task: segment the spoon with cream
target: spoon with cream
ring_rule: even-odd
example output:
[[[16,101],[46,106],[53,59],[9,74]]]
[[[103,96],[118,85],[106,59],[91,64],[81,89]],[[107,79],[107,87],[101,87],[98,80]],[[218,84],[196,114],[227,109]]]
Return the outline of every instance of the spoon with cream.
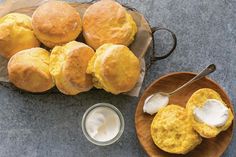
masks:
[[[185,87],[189,85],[195,81],[196,81],[202,78],[215,71],[216,70],[216,66],[213,64],[211,64],[203,70],[193,78],[186,83],[181,86],[175,90],[171,92],[168,93],[164,92],[158,92],[153,94],[146,98],[143,108],[143,112],[145,112],[152,115],[153,114],[159,111],[159,109],[166,106],[169,102],[169,97],[179,91]]]

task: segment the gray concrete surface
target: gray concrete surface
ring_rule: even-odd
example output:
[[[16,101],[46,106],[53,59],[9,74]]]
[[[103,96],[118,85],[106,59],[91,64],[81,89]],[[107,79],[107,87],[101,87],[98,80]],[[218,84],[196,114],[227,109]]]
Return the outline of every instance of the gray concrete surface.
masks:
[[[138,98],[121,95],[115,96],[104,92],[100,90],[95,90],[72,97],[60,94],[40,95],[34,95],[5,88],[0,85],[0,157],[103,157],[107,156],[112,157],[141,157],[146,156],[139,143],[135,133],[134,120],[134,114]],[[166,27],[172,30],[176,33],[178,40],[178,45],[176,51],[167,59],[158,62],[147,72],[142,91],[153,81],[157,78],[170,72],[183,71],[198,71],[210,63],[215,63],[217,66],[217,71],[213,74],[210,77],[218,82],[228,93],[235,105],[236,101],[236,0],[136,0],[120,1],[136,8],[146,16],[152,26],[161,26]],[[82,116],[86,109],[92,105],[99,102],[106,102],[111,103],[121,110],[124,116],[126,125],[124,133],[119,142],[107,147],[99,147],[89,143],[83,135],[81,128],[81,122]],[[222,157],[236,157],[236,141],[234,137],[232,142]],[[166,40],[156,40],[157,48],[159,52],[163,51],[168,44],[164,44]]]

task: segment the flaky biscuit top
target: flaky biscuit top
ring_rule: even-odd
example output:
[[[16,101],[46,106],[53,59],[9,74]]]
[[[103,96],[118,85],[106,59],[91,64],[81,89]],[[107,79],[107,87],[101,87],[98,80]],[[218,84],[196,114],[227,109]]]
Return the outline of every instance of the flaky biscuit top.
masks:
[[[11,82],[16,86],[21,89],[31,92],[36,92],[34,93],[42,92],[46,91],[50,89],[54,86],[54,83],[52,78],[49,72],[49,52],[41,48],[32,48],[30,49],[22,50],[11,57],[10,61],[8,63],[8,74],[10,82]]]
[[[111,44],[105,44],[103,45],[97,49],[95,54],[90,61],[87,69],[87,73],[92,74],[93,78],[94,86],[98,88],[102,88],[108,92],[110,92],[114,94],[117,94],[131,90],[136,84],[139,78],[140,72],[140,63],[138,58],[134,55],[132,51],[129,50],[129,48],[123,45]]]
[[[52,1],[44,4],[38,7],[35,11],[32,16],[32,25],[36,35],[46,46],[51,47],[58,45],[61,45],[73,40],[79,35],[82,30],[82,24],[79,12],[77,12],[75,8],[71,7],[70,5],[65,2],[59,1]]]
[[[94,50],[85,44],[79,42],[73,41],[62,46],[58,46],[54,47],[51,53],[50,60],[50,72],[52,75],[56,83],[57,88],[63,93],[69,95],[75,95],[81,92],[87,91],[91,89],[93,86],[92,79],[91,75],[87,74],[86,71],[88,64],[89,60],[91,59],[94,54]]]
[[[83,34],[88,45],[89,45],[95,49],[96,49],[100,46],[106,43],[122,44],[128,46],[134,39],[134,37],[137,31],[137,27],[132,17],[126,10],[126,9],[116,2],[111,0],[102,0],[96,3],[95,3],[88,8],[85,13],[83,17]]]
[[[0,55],[1,55],[9,59],[12,56],[19,51],[30,48],[37,47],[38,47],[40,43],[39,42],[34,34],[31,24],[31,18],[28,16],[23,14],[17,13],[10,13],[0,19]]]

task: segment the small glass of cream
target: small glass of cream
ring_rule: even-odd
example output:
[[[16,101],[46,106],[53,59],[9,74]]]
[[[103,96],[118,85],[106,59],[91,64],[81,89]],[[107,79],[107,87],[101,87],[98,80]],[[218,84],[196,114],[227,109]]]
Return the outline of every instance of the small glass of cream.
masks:
[[[85,136],[88,140],[94,144],[101,146],[104,146],[109,145],[115,142],[119,139],[122,134],[124,130],[124,119],[121,113],[117,108],[110,104],[106,103],[99,103],[94,105],[87,109],[83,116],[82,121],[82,130]]]

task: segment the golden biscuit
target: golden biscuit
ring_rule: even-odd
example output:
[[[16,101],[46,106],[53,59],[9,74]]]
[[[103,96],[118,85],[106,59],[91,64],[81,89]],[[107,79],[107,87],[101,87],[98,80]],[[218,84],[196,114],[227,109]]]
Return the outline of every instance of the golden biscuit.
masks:
[[[30,49],[22,50],[11,57],[10,61],[8,63],[8,73],[10,82],[11,82],[17,87],[24,90],[37,93],[38,92],[42,92],[46,91],[50,89],[54,86],[54,83],[52,78],[49,72],[49,52],[41,48],[32,48]]]
[[[187,115],[186,109],[177,105],[168,105],[168,106],[160,109],[154,118],[151,125],[151,135],[154,142],[159,148],[165,151],[170,153],[181,154],[185,154],[194,149],[197,145],[201,143],[202,140],[200,136],[196,133],[192,127],[192,126],[191,122]]]
[[[96,52],[92,59],[90,61],[87,69],[87,73],[92,74],[93,78],[94,86],[98,88],[102,88],[108,92],[110,92],[114,94],[118,94],[124,92],[126,92],[132,89],[138,81],[140,73],[140,65],[139,60],[129,49],[129,48],[123,45],[109,44],[104,44],[96,50]]]
[[[86,45],[82,43],[74,41],[72,41],[63,46],[58,46],[54,47],[51,53],[50,60],[50,72],[54,78],[57,88],[63,93],[69,95],[75,95],[81,92],[87,91],[91,89],[93,87],[92,80],[92,76],[86,73],[87,66],[89,61],[92,57],[94,53],[93,49]]]
[[[37,37],[42,43],[51,48],[57,45],[61,45],[73,40],[76,39],[82,30],[82,24],[81,20],[80,15],[75,9],[65,2],[59,1],[51,1],[44,4],[37,8],[33,14],[32,19],[32,25],[35,33]]]
[[[30,48],[37,47],[40,45],[39,41],[38,41],[33,32],[31,24],[31,18],[28,16],[23,14],[17,13],[11,13],[1,18],[0,19],[0,54],[4,57],[9,59],[10,57],[19,51]]]
[[[127,12],[125,8],[123,7],[118,3],[112,0],[102,0],[100,1],[95,3],[88,8],[85,13],[83,17],[83,34],[88,45],[89,45],[95,49],[96,49],[100,46],[106,43],[109,43],[120,44],[128,46],[134,39],[134,37],[137,31],[137,27],[131,15]]]
[[[228,129],[231,124],[234,117],[231,110],[229,108],[229,117],[225,125],[220,127],[218,127],[210,126],[204,123],[200,122],[199,122],[194,118],[193,111],[195,107],[201,107],[205,103],[207,99],[214,99],[218,100],[224,104],[226,105],[221,98],[219,94],[215,91],[211,89],[207,88],[202,88],[204,89],[200,89],[193,93],[193,94],[188,101],[186,107],[188,114],[193,124],[193,128],[203,137],[207,138],[211,138],[217,136],[220,132]]]

